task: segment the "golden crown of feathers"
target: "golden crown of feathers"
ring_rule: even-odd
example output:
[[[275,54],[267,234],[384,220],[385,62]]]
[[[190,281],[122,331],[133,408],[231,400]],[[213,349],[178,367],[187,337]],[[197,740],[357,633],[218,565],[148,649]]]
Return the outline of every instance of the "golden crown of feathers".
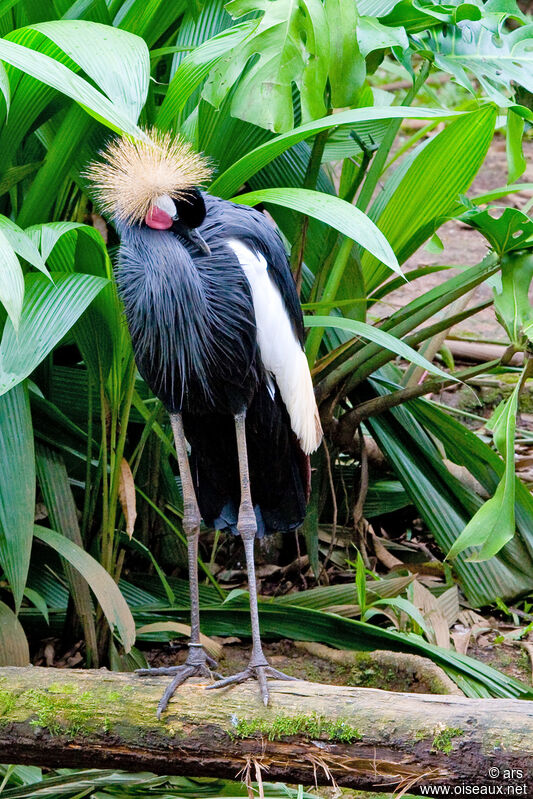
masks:
[[[144,132],[144,137],[139,139],[123,136],[112,141],[100,154],[99,160],[92,162],[83,174],[93,186],[93,196],[102,211],[121,221],[132,224],[142,221],[159,196],[166,194],[178,200],[187,189],[201,184],[210,177],[212,170],[208,159],[194,151],[193,146],[178,136],[152,129]]]

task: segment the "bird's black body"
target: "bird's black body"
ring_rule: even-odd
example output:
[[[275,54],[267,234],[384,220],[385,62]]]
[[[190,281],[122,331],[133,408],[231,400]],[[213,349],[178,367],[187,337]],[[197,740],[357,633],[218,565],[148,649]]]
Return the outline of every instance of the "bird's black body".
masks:
[[[250,286],[237,257],[226,240],[236,238],[265,257],[271,279],[278,288],[298,339],[303,340],[303,326],[300,306],[282,242],[262,214],[252,209],[202,194],[207,216],[197,229],[209,247],[211,255],[204,255],[180,233],[180,223],[165,231],[139,226],[117,225],[122,239],[117,278],[133,343],[136,360],[141,375],[171,413],[181,412],[187,439],[191,446],[191,462],[200,509],[207,524],[234,531],[241,496],[235,433],[234,416],[246,410],[246,430],[252,495],[259,527],[258,533],[291,529],[303,523],[308,490],[308,461],[292,431],[288,415],[278,390],[264,372],[257,344],[255,315]]]

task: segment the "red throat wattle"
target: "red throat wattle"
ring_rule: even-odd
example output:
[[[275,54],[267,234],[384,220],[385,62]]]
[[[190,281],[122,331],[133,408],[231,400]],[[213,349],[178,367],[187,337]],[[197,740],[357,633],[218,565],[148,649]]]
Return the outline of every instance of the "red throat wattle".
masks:
[[[153,206],[145,217],[145,222],[151,229],[164,230],[171,228],[173,223],[171,216],[161,209],[156,206]]]

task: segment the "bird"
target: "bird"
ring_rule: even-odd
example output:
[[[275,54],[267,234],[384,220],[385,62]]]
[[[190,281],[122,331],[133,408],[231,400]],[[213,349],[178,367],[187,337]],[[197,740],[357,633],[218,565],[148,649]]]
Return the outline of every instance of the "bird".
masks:
[[[293,679],[269,665],[263,651],[260,633],[254,557],[255,537],[298,529],[304,521],[310,490],[310,454],[321,445],[322,430],[304,345],[304,328],[301,306],[282,240],[270,219],[256,209],[216,197],[202,188],[212,173],[211,162],[180,135],[149,129],[136,138],[126,135],[113,138],[85,171],[95,203],[115,226],[120,242],[115,276],[132,342],[137,371],[169,412],[183,493],[183,529],[187,539],[191,622],[188,658],[182,665],[159,669],[141,669],[140,675],[164,674],[173,676],[158,705],[158,718],[179,686],[191,676],[215,677],[208,689],[223,688],[255,677],[265,706],[269,701],[268,678]],[[223,679],[201,643],[197,565],[198,541],[202,519],[206,526],[242,537],[248,578],[252,642],[251,660],[241,672]]]

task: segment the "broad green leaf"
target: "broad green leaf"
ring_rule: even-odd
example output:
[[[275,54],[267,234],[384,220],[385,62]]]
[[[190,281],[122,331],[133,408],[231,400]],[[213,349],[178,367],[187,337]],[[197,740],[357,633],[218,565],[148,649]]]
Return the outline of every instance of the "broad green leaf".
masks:
[[[362,122],[390,119],[414,118],[419,119],[446,119],[458,115],[454,112],[423,108],[391,107],[381,107],[375,106],[341,112],[305,124],[278,136],[255,148],[237,161],[213,182],[210,188],[211,193],[227,198],[231,196],[252,176],[283,152],[299,142],[329,128],[345,125],[353,125]]]
[[[121,110],[130,122],[134,126],[146,101],[150,72],[149,51],[143,39],[128,32],[111,26],[83,20],[54,20],[32,25],[34,29],[39,31],[54,42],[77,63],[106,95],[116,108]]]
[[[355,104],[366,75],[365,59],[360,51],[354,34],[357,28],[357,12],[355,3],[351,0],[325,0],[324,4],[330,40],[330,52],[335,56],[330,60],[329,71],[329,78],[331,89],[331,101],[334,108],[350,106]]]
[[[272,188],[239,195],[233,198],[232,202],[254,206],[263,202],[290,208],[324,222],[358,243],[395,271],[402,274],[393,251],[383,235],[367,216],[354,206],[336,196],[306,189],[290,188]]]
[[[367,16],[363,16],[359,19],[356,30],[357,40],[363,57],[376,50],[394,47],[399,47],[403,50],[407,49],[409,42],[404,28],[400,27],[396,28],[381,24],[377,19]]]
[[[465,21],[458,24],[427,31],[414,39],[422,49],[430,50],[434,55],[437,67],[450,73],[459,84],[475,94],[475,89],[467,72],[470,72],[479,83],[487,96],[500,106],[512,106],[511,89],[512,82],[522,86],[529,91],[533,91],[533,53],[531,49],[531,42],[533,35],[533,25],[526,25],[509,32],[502,28],[496,36],[494,31],[486,28],[483,21]]]
[[[461,215],[460,219],[482,233],[496,252],[502,255],[513,250],[521,249],[533,242],[533,221],[524,213],[518,209],[505,206],[493,206],[483,210],[473,209]]]
[[[54,274],[54,285],[42,274],[29,274],[25,279],[26,288],[18,333],[14,328],[10,320],[6,321],[0,346],[0,395],[9,391],[31,373],[68,331],[108,281],[102,278],[90,275],[70,274]]]
[[[451,677],[457,681],[457,672],[473,681],[465,687],[468,693],[472,685],[483,689],[493,696],[533,697],[533,693],[529,687],[474,659],[426,642],[420,636],[388,630],[356,620],[306,608],[284,605],[279,608],[274,601],[259,604],[260,628],[264,636],[286,637],[296,640],[320,641],[336,648],[363,651],[378,649],[412,652],[429,658],[447,670]],[[226,608],[208,607],[202,609],[202,629],[206,635],[229,635],[250,636],[249,610],[243,597],[240,602],[233,603]],[[180,619],[187,619],[186,611],[174,617]]]
[[[0,301],[4,306],[8,314],[15,331],[18,330],[22,308],[24,291],[24,278],[20,264],[11,243],[0,226]]]
[[[305,316],[304,321],[304,326],[322,328],[330,326],[337,327],[374,342],[384,349],[392,352],[434,374],[446,380],[454,380],[455,378],[430,362],[403,341],[377,327],[350,319],[332,316]]]
[[[116,628],[126,652],[130,651],[135,641],[135,624],[130,611],[117,585],[113,579],[98,562],[80,547],[56,531],[35,524],[34,531],[35,537],[48,545],[80,572],[90,586],[98,601],[111,628]]]
[[[453,121],[443,130],[409,155],[387,182],[383,191],[379,193],[369,212],[369,216],[373,219],[389,241],[401,264],[411,255],[432,235],[456,206],[459,195],[467,190],[482,164],[493,136],[496,110],[493,106],[485,106],[478,110]],[[382,265],[371,255],[364,253],[361,259],[367,290],[371,291],[381,283],[386,273]]]
[[[0,666],[17,666],[22,667],[30,665],[29,645],[23,628],[19,620],[11,608],[3,602],[0,601]]]
[[[33,431],[27,389],[24,384],[20,383],[14,388],[0,397],[0,462],[2,466],[0,470],[0,562],[14,595],[16,606],[20,606],[26,581],[30,558],[35,504],[35,465]]]
[[[353,582],[324,586],[319,586],[292,594],[286,594],[275,598],[276,604],[306,607],[316,609],[325,609],[332,606],[345,605],[354,605],[357,601],[357,594],[356,587]],[[365,575],[365,587],[364,592],[368,601],[372,602],[379,598],[395,597],[401,593],[416,579],[415,575],[387,578],[366,580],[366,571]]]
[[[497,317],[507,332],[512,343],[519,348],[525,348],[527,343],[525,336],[531,339],[530,326],[533,322],[533,310],[529,298],[529,290],[533,276],[533,252],[520,252],[518,253],[510,253],[502,258],[501,280],[500,287],[494,290],[494,304]]]
[[[32,240],[26,233],[26,232],[11,220],[0,214],[0,232],[7,238],[15,252],[48,277],[51,278],[48,269],[39,251]]]
[[[202,83],[213,69],[214,80],[220,79],[216,66],[227,53],[234,48],[239,46],[257,25],[256,20],[242,23],[222,32],[195,48],[180,64],[173,77],[157,114],[157,125],[159,129],[166,130],[175,125],[180,113],[191,95]]]
[[[121,107],[117,106],[85,80],[67,67],[45,54],[5,39],[0,39],[0,59],[8,63],[76,101],[92,116],[118,133],[124,132],[136,137],[142,136],[141,132],[125,113]]]
[[[329,66],[329,35],[324,7],[320,0],[233,0],[225,7],[233,17],[240,17],[250,12],[264,12],[258,25],[225,63],[220,65],[216,80],[211,80],[204,93],[207,100],[218,107],[230,88],[236,84],[231,101],[231,115],[277,132],[293,128],[292,84],[298,85],[303,120],[324,116],[326,110],[323,98]],[[247,63],[255,56],[252,64]]]

